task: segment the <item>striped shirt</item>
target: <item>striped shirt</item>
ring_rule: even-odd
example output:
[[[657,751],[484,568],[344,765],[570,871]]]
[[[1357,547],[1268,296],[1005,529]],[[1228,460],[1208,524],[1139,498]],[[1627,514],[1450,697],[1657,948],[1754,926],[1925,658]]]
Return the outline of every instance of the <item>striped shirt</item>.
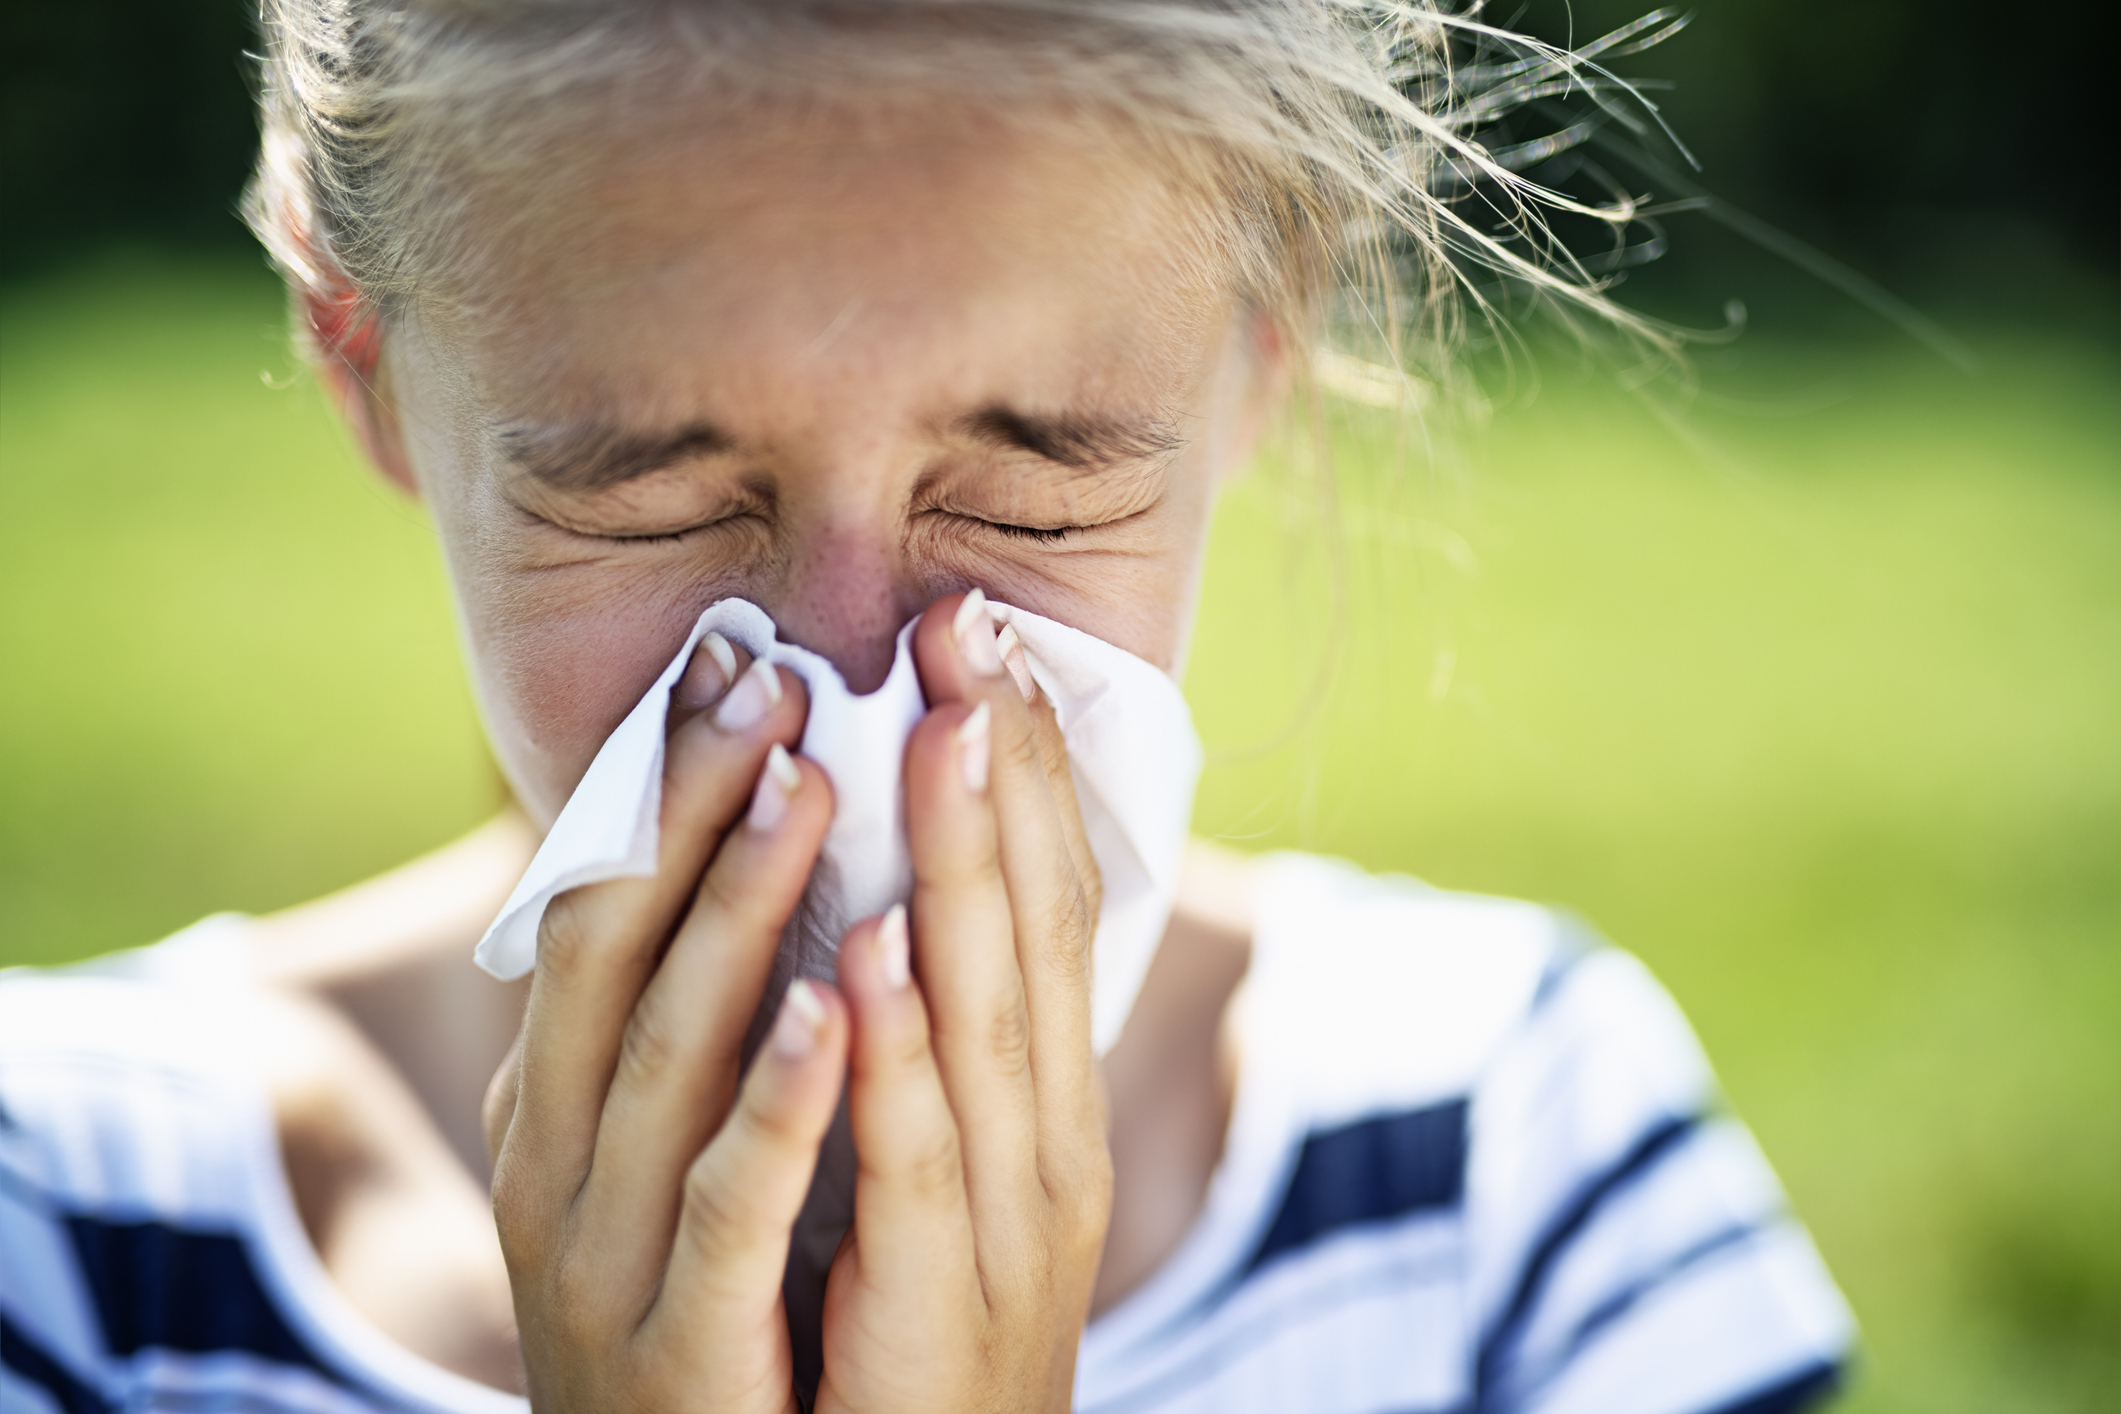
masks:
[[[1806,1407],[1833,1388],[1853,1335],[1849,1314],[1748,1133],[1718,1105],[1713,1078],[1682,1016],[1640,965],[1544,908],[1444,892],[1303,856],[1273,856],[1260,865],[1253,963],[1235,1004],[1242,1065],[1225,1151],[1197,1223],[1165,1266],[1084,1333],[1075,1394],[1080,1414],[1577,1414],[1767,1414]],[[11,1414],[119,1410],[520,1411],[521,1402],[437,1369],[387,1340],[339,1297],[300,1228],[281,1168],[271,1112],[239,1028],[214,1024],[239,962],[241,919],[214,919],[153,948],[80,967],[0,976],[0,1408]]]

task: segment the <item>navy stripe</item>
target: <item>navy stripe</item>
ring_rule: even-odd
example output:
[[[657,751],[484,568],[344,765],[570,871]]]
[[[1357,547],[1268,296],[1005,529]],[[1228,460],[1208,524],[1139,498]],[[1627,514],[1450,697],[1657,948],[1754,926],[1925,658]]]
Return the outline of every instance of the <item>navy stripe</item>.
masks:
[[[1705,1414],[1790,1414],[1808,1408],[1838,1391],[1842,1382],[1842,1368],[1838,1362],[1822,1361],[1804,1368],[1793,1375]]]
[[[98,1313],[107,1347],[123,1356],[150,1347],[197,1353],[238,1350],[285,1364],[306,1367],[335,1382],[344,1384],[288,1327],[260,1283],[242,1239],[231,1234],[190,1231],[154,1222],[113,1223],[84,1215],[69,1215],[65,1221]]]
[[[1245,1269],[1247,1274],[1275,1258],[1344,1228],[1403,1217],[1422,1209],[1454,1207],[1463,1194],[1467,1144],[1467,1100],[1457,1099],[1427,1108],[1369,1118],[1332,1130],[1314,1132],[1304,1141],[1276,1215]]]
[[[43,1388],[66,1414],[111,1414],[115,1407],[42,1348],[4,1315],[0,1315],[0,1364],[25,1381]]]
[[[1554,1268],[1607,1201],[1646,1174],[1696,1130],[1699,1122],[1696,1116],[1665,1119],[1644,1133],[1622,1157],[1584,1183],[1534,1247],[1520,1275],[1515,1292],[1480,1347],[1476,1368],[1476,1406],[1484,1409],[1495,1397],[1504,1359],[1524,1327]]]

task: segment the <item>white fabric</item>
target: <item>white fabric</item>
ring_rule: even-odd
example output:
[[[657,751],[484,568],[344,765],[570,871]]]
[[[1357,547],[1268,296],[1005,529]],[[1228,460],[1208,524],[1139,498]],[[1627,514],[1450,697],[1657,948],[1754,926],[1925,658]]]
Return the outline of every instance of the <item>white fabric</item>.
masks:
[[[706,609],[669,665],[604,745],[474,955],[479,966],[503,980],[522,976],[534,966],[538,925],[550,900],[574,886],[654,874],[666,723],[671,692],[701,638],[710,630],[801,677],[811,697],[801,752],[823,768],[834,784],[836,812],[809,887],[782,944],[781,974],[829,977],[844,929],[911,896],[911,871],[903,815],[901,771],[905,741],[926,710],[911,652],[912,623],[901,629],[891,670],[877,692],[857,697],[828,660],[779,639],[768,615],[748,601],[728,598]],[[1101,1053],[1115,1041],[1161,936],[1171,904],[1201,758],[1185,699],[1167,674],[1117,647],[1027,611],[990,604],[995,621],[1016,628],[1033,677],[1053,706],[1068,749],[1079,805],[1105,890],[1093,951],[1093,1045]]]

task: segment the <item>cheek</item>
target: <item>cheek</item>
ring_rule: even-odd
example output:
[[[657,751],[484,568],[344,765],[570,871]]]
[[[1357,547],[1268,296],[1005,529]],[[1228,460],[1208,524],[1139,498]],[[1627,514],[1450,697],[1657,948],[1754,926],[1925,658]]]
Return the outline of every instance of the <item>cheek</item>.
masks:
[[[558,567],[535,564],[528,556],[528,540],[506,511],[476,505],[475,496],[453,508],[436,507],[472,673],[494,751],[526,810],[541,827],[551,824],[605,740],[633,708],[677,650],[715,586],[694,575],[675,575],[650,567],[582,563]]]
[[[476,608],[466,594],[466,629],[493,744],[525,808],[542,827],[555,818],[607,737],[634,707],[682,643],[700,608],[688,598],[626,594],[580,597],[573,603],[555,603],[536,593],[515,592]]]

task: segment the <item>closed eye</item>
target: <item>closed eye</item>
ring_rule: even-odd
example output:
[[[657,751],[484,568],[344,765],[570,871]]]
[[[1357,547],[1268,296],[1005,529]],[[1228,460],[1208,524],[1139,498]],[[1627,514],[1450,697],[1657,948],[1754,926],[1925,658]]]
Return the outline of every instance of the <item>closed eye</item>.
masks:
[[[703,532],[728,525],[732,517],[724,517],[677,530],[664,532],[618,534],[597,534],[596,538],[643,544],[680,542]]]
[[[1062,541],[1071,534],[1077,533],[1088,528],[1083,526],[1069,525],[1054,527],[1039,527],[990,521],[981,521],[984,525],[1008,537],[1039,543],[1054,543]]]
[[[569,518],[550,512],[518,507],[518,511],[528,520],[580,539],[637,546],[678,544],[710,532],[734,530],[751,522],[762,522],[762,517],[755,511],[745,510],[722,514],[688,525],[669,530],[630,530],[601,528],[572,523]]]

